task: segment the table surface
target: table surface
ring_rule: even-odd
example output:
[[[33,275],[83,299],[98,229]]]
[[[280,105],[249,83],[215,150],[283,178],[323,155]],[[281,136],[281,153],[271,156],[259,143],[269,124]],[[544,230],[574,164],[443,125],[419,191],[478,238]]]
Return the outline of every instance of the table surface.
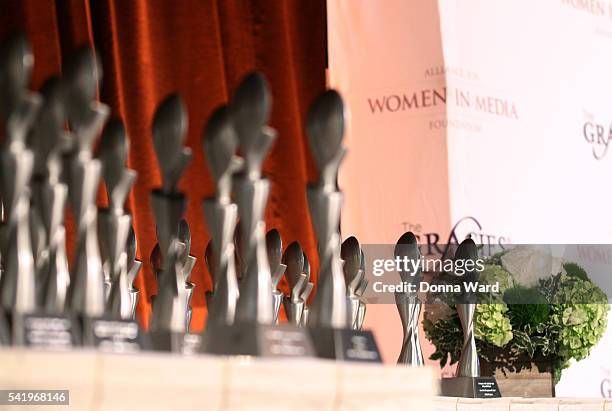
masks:
[[[442,411],[535,411],[612,411],[612,399],[562,398],[513,398],[509,397],[494,399],[474,399],[443,397],[437,397],[435,400],[435,411]]]
[[[0,410],[51,409],[152,411],[217,410],[412,410],[426,411],[433,410],[439,382],[433,369],[363,364],[313,359],[269,360],[249,357],[189,356],[155,353],[140,353],[136,355],[106,354],[92,351],[50,352],[15,349],[0,349],[0,389],[66,389],[70,391],[70,407],[42,405],[38,407],[0,406]]]
[[[551,398],[541,399],[507,398],[481,400],[437,396],[439,385],[435,370],[427,367],[415,368],[342,362],[313,359],[271,360],[250,357],[184,356],[156,353],[141,353],[137,355],[107,354],[93,351],[49,352],[9,348],[0,350],[0,389],[66,389],[70,391],[70,407],[0,406],[0,410],[50,409],[155,411],[212,410],[352,410],[485,411],[507,410],[520,411],[612,411],[612,400],[596,399]]]

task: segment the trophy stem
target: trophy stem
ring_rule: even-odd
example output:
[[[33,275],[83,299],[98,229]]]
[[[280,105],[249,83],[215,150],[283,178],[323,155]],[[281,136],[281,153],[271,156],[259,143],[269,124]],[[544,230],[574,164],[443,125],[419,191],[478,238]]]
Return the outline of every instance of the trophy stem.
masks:
[[[269,181],[263,178],[252,179],[245,175],[235,178],[235,187],[240,218],[241,241],[239,245],[243,263],[242,281],[240,287],[240,297],[237,304],[236,313],[237,319],[243,321],[254,321],[260,324],[272,324],[274,320],[274,312],[271,276],[265,240],[265,224],[263,217],[269,191]]]
[[[338,232],[338,226],[342,201],[342,193],[338,191],[328,191],[325,185],[321,184],[314,186],[309,186],[307,190],[308,199],[315,232],[317,236],[320,261],[321,265],[318,290],[309,315],[309,325],[316,327],[348,328],[349,318],[347,314],[347,306],[346,285],[342,268],[340,253],[340,236]]]
[[[464,342],[460,358],[457,367],[457,376],[466,377],[480,377],[480,369],[474,334],[474,319],[476,304],[457,304],[456,306],[458,315],[462,326],[464,337]]]
[[[416,367],[424,365],[424,361],[419,336],[419,322],[422,306],[419,300],[415,297],[411,297],[403,295],[400,297],[396,295],[398,308],[403,327],[403,342],[401,351],[398,360],[398,364],[410,365]]]
[[[210,258],[214,261],[209,261],[209,269],[214,280],[213,291],[209,296],[207,303],[209,310],[209,322],[230,325],[234,323],[238,293],[238,284],[237,280],[233,238],[237,217],[237,206],[217,196],[212,198],[205,199],[203,203],[204,212],[212,239],[212,254]]]

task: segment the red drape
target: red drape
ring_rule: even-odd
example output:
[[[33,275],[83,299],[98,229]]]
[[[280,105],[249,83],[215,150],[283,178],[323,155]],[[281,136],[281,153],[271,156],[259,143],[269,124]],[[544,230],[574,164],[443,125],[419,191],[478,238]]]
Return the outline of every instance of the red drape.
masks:
[[[325,87],[325,54],[326,28],[324,0],[90,0],[0,0],[0,37],[11,30],[20,29],[28,34],[36,58],[31,88],[38,89],[47,77],[61,72],[62,61],[81,45],[89,43],[96,47],[103,61],[104,77],[99,99],[111,106],[113,113],[125,122],[131,143],[129,166],[138,172],[138,178],[127,206],[133,214],[140,258],[145,262],[136,284],[147,297],[142,299],[137,313],[146,325],[150,313],[149,296],[156,293],[155,282],[149,262],[149,255],[155,243],[155,224],[149,205],[149,192],[162,183],[153,149],[150,128],[156,105],[171,92],[180,92],[187,106],[190,124],[187,144],[193,149],[194,158],[180,185],[188,195],[189,201],[185,216],[192,230],[192,253],[199,259],[192,276],[195,283],[193,329],[201,329],[206,315],[204,292],[212,286],[204,262],[204,250],[209,238],[201,209],[201,198],[212,194],[213,188],[201,146],[202,130],[206,120],[215,107],[228,101],[243,75],[254,69],[262,71],[268,78],[274,99],[271,124],[280,133],[263,170],[273,183],[266,215],[268,228],[279,227],[285,246],[296,239],[303,245],[316,270],[316,249],[305,194],[305,184],[316,176],[304,131],[303,119],[309,104]]]

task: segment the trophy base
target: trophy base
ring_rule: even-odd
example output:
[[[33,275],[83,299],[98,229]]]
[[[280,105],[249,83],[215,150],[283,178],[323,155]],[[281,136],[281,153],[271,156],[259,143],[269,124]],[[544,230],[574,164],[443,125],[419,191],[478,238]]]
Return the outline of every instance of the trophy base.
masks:
[[[147,348],[156,351],[179,353],[188,355],[198,353],[202,342],[202,337],[198,334],[157,331],[152,331],[147,334]]]
[[[75,319],[64,315],[54,315],[42,313],[34,313],[23,315],[13,315],[12,319],[13,337],[13,344],[20,346],[25,346],[30,348],[54,350],[69,350],[78,345],[80,340],[80,335],[78,323]]]
[[[94,347],[101,351],[117,353],[129,353],[141,351],[144,346],[143,336],[139,325],[136,321],[128,320],[121,320],[102,317],[98,318],[83,318],[83,336],[82,340],[85,347]]]
[[[372,332],[370,331],[347,329],[321,328],[310,328],[309,332],[312,339],[317,357],[342,361],[349,361],[379,363],[381,362],[381,356]]]
[[[441,381],[441,396],[471,398],[500,398],[501,394],[497,383],[494,377],[455,377],[451,378],[443,378]]]
[[[267,357],[310,357],[315,355],[310,337],[305,329],[286,324],[280,325],[265,325],[254,323],[244,322],[229,326],[225,325],[209,324],[204,332],[203,339],[202,352],[218,355],[241,355]]]

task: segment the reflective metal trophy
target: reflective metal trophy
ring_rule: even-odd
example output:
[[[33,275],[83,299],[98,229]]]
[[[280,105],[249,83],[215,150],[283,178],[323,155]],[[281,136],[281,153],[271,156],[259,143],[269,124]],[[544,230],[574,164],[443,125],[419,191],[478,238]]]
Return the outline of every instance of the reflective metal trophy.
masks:
[[[229,196],[229,182],[220,185],[220,170],[228,170],[233,153],[232,137],[227,137],[226,146],[211,143],[215,140],[215,134],[231,136],[235,133],[243,160],[243,167],[232,178],[234,197],[237,204],[240,221],[237,234],[240,277],[239,295],[233,324],[229,324],[228,317],[209,319],[204,336],[203,351],[210,353],[228,355],[245,355],[287,357],[310,355],[313,350],[307,334],[298,328],[287,325],[275,326],[275,310],[273,294],[273,276],[268,255],[264,217],[270,186],[269,181],[262,176],[262,164],[276,136],[276,132],[267,126],[271,105],[271,97],[266,80],[260,73],[251,73],[245,77],[239,86],[229,106],[229,118],[222,112],[216,112],[210,121],[220,123],[215,128],[210,123],[206,130],[213,132],[205,137],[205,142],[210,138],[211,144],[205,148],[218,189],[226,191],[219,194]],[[222,271],[228,269],[218,265],[216,257],[212,265],[217,268],[216,283],[221,279],[227,283],[234,279],[227,279]],[[213,231],[213,256],[223,251],[217,248],[221,245]],[[278,244],[271,244],[273,249],[271,255],[276,259]],[[216,286],[213,299],[213,306],[220,290]],[[212,213],[207,212],[207,222],[211,227]],[[215,157],[211,155],[215,146],[220,148]],[[228,234],[231,234],[231,225],[227,224]],[[223,307],[218,312],[227,314]]]
[[[97,321],[103,318],[105,314],[104,275],[98,235],[98,216],[96,198],[99,186],[102,168],[101,162],[93,156],[93,148],[95,141],[100,134],[109,114],[109,107],[96,100],[97,92],[102,79],[102,68],[95,51],[85,46],[76,52],[65,67],[65,98],[66,110],[72,133],[71,146],[64,156],[64,178],[68,182],[70,202],[77,228],[76,260],[73,266],[71,285],[69,292],[69,305],[71,310],[80,317],[82,325],[82,343],[88,346],[97,346],[96,330],[99,326]]]
[[[136,310],[139,300],[140,290],[133,284],[139,272],[142,265],[142,262],[136,258],[137,248],[137,241],[133,227],[130,227],[130,231],[128,235],[127,245],[126,247],[128,267],[128,288],[130,296],[130,301],[131,307],[129,319],[134,320],[136,319]]]
[[[356,316],[354,325],[354,329],[358,330],[362,329],[365,318],[366,311],[366,307],[367,307],[365,298],[363,296],[365,292],[369,282],[365,277],[366,270],[366,266],[365,255],[362,248],[361,253],[361,260],[360,269],[364,274],[360,281],[357,285],[353,292],[359,300],[359,304]]]
[[[208,314],[208,324],[216,323],[229,326],[234,323],[238,293],[238,286],[235,261],[234,232],[239,209],[231,200],[233,174],[242,167],[242,159],[235,155],[238,143],[236,134],[231,122],[228,106],[222,106],[215,111],[209,119],[204,131],[203,146],[205,157],[216,187],[216,194],[203,200],[203,208],[211,239],[206,249],[206,262],[213,281],[213,291],[207,295]]]
[[[306,253],[304,253],[304,259],[303,272],[306,277],[306,284],[303,288],[300,294],[299,298],[304,301],[304,306],[301,317],[300,326],[305,327],[308,323],[310,308],[308,304],[308,299],[314,288],[314,283],[310,281],[311,273],[310,264]]]
[[[268,260],[270,267],[272,287],[273,307],[273,323],[278,324],[280,310],[283,300],[283,293],[278,289],[278,285],[287,267],[286,265],[282,263],[282,240],[279,231],[276,229],[271,229],[266,235],[266,244]]]
[[[319,182],[307,186],[307,195],[319,252],[320,270],[317,294],[310,310],[308,324],[318,357],[352,361],[380,362],[381,358],[372,332],[352,330],[347,305],[346,285],[342,266],[339,227],[342,195],[337,186],[338,169],[346,151],[342,144],[344,129],[344,105],[341,97],[335,90],[329,90],[319,97],[310,108],[307,120],[307,132],[309,136],[311,150],[319,173]]]
[[[344,262],[343,267],[344,276],[347,287],[347,308],[349,319],[349,323],[352,329],[357,330],[361,330],[365,314],[365,302],[362,297],[369,281],[365,278],[365,258],[358,241],[353,235],[344,241],[341,246],[341,257]]]
[[[102,166],[102,176],[105,184],[108,200],[108,207],[100,209],[98,216],[98,229],[103,268],[108,286],[106,297],[106,308],[104,317],[96,320],[92,330],[93,344],[101,350],[113,352],[134,352],[143,349],[142,334],[138,324],[134,319],[134,304],[132,296],[133,279],[129,269],[134,270],[134,258],[135,250],[128,250],[128,247],[135,248],[135,243],[127,244],[136,240],[129,237],[134,235],[131,224],[131,215],[124,210],[124,205],[136,177],[136,171],[126,168],[129,149],[129,143],[123,123],[115,118],[107,124],[104,130],[98,152],[98,156]]]
[[[34,153],[34,167],[31,186],[32,193],[31,226],[36,272],[37,300],[37,311],[26,318],[24,344],[30,347],[65,350],[69,349],[80,341],[77,321],[66,310],[70,278],[66,249],[66,230],[64,226],[64,216],[68,193],[68,186],[61,180],[63,171],[63,154],[70,149],[71,135],[65,131],[66,111],[64,100],[64,82],[60,78],[52,77],[43,85],[42,92],[44,100],[29,138],[29,143]]]
[[[295,241],[288,246],[283,255],[282,260],[286,267],[285,276],[288,282],[290,290],[289,295],[284,296],[283,303],[288,322],[297,326],[304,326],[304,313],[306,306],[306,302],[313,288],[313,284],[309,282],[309,268],[307,274],[305,268],[307,260],[299,243]]]
[[[186,308],[185,319],[186,321],[185,326],[187,331],[190,330],[192,315],[191,301],[196,283],[191,282],[191,273],[197,261],[196,257],[190,254],[191,248],[191,234],[189,226],[186,220],[182,219],[179,224],[178,239],[181,245],[181,252],[179,256],[183,272],[183,277],[185,281],[184,286],[186,297]]]
[[[466,293],[459,304],[456,304],[457,312],[462,326],[464,337],[464,342],[457,368],[456,376],[452,378],[442,378],[441,383],[441,395],[448,396],[474,398],[492,398],[501,397],[498,385],[494,377],[480,377],[480,368],[474,333],[474,318],[476,306],[476,295]],[[478,257],[478,248],[472,239],[468,238],[459,245],[455,254],[455,260],[476,261]],[[461,278],[465,283],[478,281],[478,272],[475,268],[467,271]]]
[[[234,178],[234,193],[240,218],[239,253],[241,260],[241,274],[240,295],[237,306],[236,317],[238,321],[270,324],[274,321],[271,275],[267,254],[265,239],[265,223],[263,219],[268,198],[270,182],[262,176],[262,164],[276,138],[276,131],[266,126],[271,108],[271,98],[267,83],[261,74],[254,73],[247,76],[238,87],[230,106],[231,117],[237,134],[240,148],[244,161],[243,169]]]
[[[9,322],[12,333],[13,344],[25,345],[25,323],[28,315],[36,310],[36,284],[35,269],[30,229],[30,181],[34,163],[34,154],[26,145],[26,137],[34,122],[42,101],[40,96],[27,89],[33,64],[33,57],[30,44],[22,34],[13,34],[0,46],[0,111],[4,118],[5,134],[0,153],[1,163],[0,186],[3,205],[3,218],[0,248],[2,256],[3,273],[0,279],[0,299],[3,311],[0,315],[0,344],[10,343]]]
[[[186,204],[186,197],[177,187],[179,180],[192,156],[191,150],[183,146],[186,135],[188,123],[186,110],[180,97],[174,94],[167,97],[158,107],[155,114],[152,129],[154,146],[162,176],[162,187],[151,192],[151,205],[155,216],[157,237],[159,246],[159,265],[155,268],[158,273],[158,293],[154,300],[149,335],[154,350],[182,352],[184,347],[188,321],[188,307],[189,293],[186,286],[187,280],[185,273],[185,244],[179,240],[179,227]]]
[[[396,303],[402,324],[403,328],[403,343],[397,363],[417,367],[425,365],[419,337],[419,322],[422,305],[416,292],[396,292],[395,297]],[[416,263],[421,257],[417,240],[412,232],[407,232],[401,236],[396,245],[394,255],[405,261],[412,261]],[[407,284],[413,284],[416,291],[421,278],[421,269],[420,265],[416,272],[412,272],[403,270],[399,272],[402,283]]]

